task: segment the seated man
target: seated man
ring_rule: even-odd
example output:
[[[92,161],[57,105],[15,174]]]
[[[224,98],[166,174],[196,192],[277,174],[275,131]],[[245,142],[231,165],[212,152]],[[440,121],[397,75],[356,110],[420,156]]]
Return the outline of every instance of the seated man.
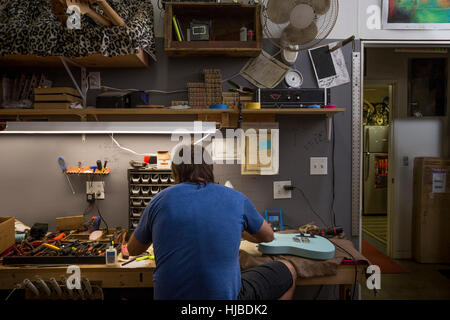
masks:
[[[153,243],[156,266],[154,273],[154,298],[163,300],[176,299],[254,300],[291,299],[295,289],[296,272],[292,264],[286,261],[275,261],[244,271],[241,276],[239,260],[239,248],[242,236],[246,240],[258,243],[272,241],[274,237],[272,229],[257,211],[246,196],[230,188],[214,183],[213,168],[209,154],[200,146],[184,146],[175,153],[175,157],[183,159],[183,152],[189,152],[188,160],[178,164],[172,163],[172,173],[177,184],[158,193],[146,208],[137,227],[127,244],[130,255],[139,255]],[[201,152],[201,164],[194,164],[194,152]]]

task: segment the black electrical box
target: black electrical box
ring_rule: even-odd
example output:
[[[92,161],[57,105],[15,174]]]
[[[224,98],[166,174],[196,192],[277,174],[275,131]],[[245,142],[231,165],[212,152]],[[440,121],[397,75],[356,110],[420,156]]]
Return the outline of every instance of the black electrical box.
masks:
[[[143,91],[107,91],[99,94],[96,98],[96,108],[135,108],[140,105],[149,105],[148,95]]]

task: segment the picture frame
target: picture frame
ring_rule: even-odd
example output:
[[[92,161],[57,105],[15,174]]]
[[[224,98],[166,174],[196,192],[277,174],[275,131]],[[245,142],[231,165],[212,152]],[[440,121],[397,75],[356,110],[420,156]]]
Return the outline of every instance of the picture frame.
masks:
[[[382,28],[385,29],[409,30],[407,29],[426,30],[443,30],[450,29],[450,7],[447,0],[428,0],[424,1],[420,0],[382,0]]]

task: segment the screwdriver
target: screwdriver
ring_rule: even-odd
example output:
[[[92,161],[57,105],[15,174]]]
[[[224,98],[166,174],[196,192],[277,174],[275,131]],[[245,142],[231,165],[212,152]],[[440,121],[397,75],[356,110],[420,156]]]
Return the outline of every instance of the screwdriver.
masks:
[[[63,158],[62,157],[58,157],[58,162],[62,171],[65,175],[70,186],[72,190],[73,194],[75,194],[75,191],[71,183],[68,175],[67,174],[67,170],[65,162]]]

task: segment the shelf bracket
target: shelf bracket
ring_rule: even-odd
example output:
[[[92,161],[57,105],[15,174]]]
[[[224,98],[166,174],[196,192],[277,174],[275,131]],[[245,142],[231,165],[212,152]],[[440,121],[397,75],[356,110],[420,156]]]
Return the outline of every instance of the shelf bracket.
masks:
[[[65,57],[59,56],[61,57],[59,57],[63,64],[68,74],[76,88],[82,98],[83,102],[83,107],[86,107],[87,103],[87,96],[88,86],[86,69],[85,67],[80,65]],[[80,80],[81,89],[80,87],[75,79],[75,78],[71,70],[70,71],[69,63],[73,65],[74,66],[79,67],[81,71],[81,82]]]
[[[327,114],[326,117],[326,125],[327,135],[328,141],[331,141],[332,128],[333,124],[332,117],[334,116],[332,115]]]

